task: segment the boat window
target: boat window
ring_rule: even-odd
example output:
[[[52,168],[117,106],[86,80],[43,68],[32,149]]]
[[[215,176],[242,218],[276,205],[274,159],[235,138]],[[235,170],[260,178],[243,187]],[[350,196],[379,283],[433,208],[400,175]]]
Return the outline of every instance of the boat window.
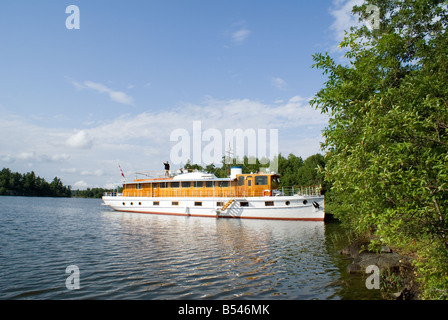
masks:
[[[248,207],[249,206],[249,202],[240,202],[240,206],[243,207]]]
[[[171,188],[179,188],[179,182],[171,182]]]
[[[141,183],[138,183],[137,186],[137,190],[141,190],[143,188]]]
[[[177,201],[172,201],[172,205],[174,206],[178,206],[179,204],[179,202]]]
[[[222,207],[224,204],[224,202],[217,202],[217,204],[215,204],[219,207]]]
[[[244,180],[245,180],[244,176],[239,176],[238,179],[238,186],[243,186],[244,184]]]
[[[252,176],[247,176],[246,181],[247,179],[247,186],[251,186],[252,184]]]
[[[274,202],[272,201],[265,201],[265,206],[274,206]]]
[[[268,181],[267,176],[256,176],[255,179],[255,185],[268,185]]]
[[[158,206],[159,205],[159,201],[154,201],[153,204],[154,206]]]
[[[219,183],[219,187],[228,187],[229,186],[229,182],[227,181],[220,181]]]
[[[194,206],[202,206],[202,202],[194,202]]]
[[[200,188],[204,187],[203,186],[203,181],[196,181],[195,183],[195,187]]]
[[[182,188],[187,188],[191,187],[191,182],[190,181],[184,182],[186,181],[182,182]]]
[[[162,188],[167,188],[167,183],[165,182],[163,182],[159,184],[159,187]]]
[[[212,188],[214,185],[214,181],[206,181],[206,187],[208,188]]]

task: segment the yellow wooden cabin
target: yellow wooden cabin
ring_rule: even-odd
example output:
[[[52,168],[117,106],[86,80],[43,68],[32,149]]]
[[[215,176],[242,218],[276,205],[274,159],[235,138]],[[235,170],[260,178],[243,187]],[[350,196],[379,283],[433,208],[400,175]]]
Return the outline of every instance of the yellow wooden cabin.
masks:
[[[136,197],[246,197],[269,196],[273,195],[273,191],[279,187],[279,175],[271,173],[239,174],[235,174],[229,178],[217,178],[213,175],[200,172],[194,172],[167,178],[137,179],[131,182],[125,182],[123,186],[123,196]]]

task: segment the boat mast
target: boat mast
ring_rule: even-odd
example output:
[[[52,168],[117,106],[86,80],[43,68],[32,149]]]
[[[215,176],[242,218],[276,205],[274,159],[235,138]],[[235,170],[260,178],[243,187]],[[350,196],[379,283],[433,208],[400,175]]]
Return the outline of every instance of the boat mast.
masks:
[[[225,162],[226,162],[227,166],[226,171],[228,177],[230,177],[230,167],[231,159],[230,154],[235,155],[232,151],[231,153],[230,143],[229,141],[229,146],[228,151],[225,152],[228,154],[226,157],[227,158]]]

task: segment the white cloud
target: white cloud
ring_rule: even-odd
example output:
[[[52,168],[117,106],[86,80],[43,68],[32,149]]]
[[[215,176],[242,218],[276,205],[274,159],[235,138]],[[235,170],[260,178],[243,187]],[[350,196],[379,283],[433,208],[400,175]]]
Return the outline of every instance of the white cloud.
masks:
[[[104,174],[103,170],[99,169],[94,171],[92,171],[94,172],[85,170],[81,172],[81,175],[84,176],[102,176]]]
[[[236,45],[240,45],[244,43],[250,35],[251,34],[251,30],[247,27],[246,22],[245,20],[240,20],[231,24],[227,30],[225,31],[225,35],[230,38],[231,42]]]
[[[343,40],[345,35],[345,31],[349,31],[351,26],[358,26],[361,24],[358,20],[358,16],[353,15],[352,10],[355,5],[362,5],[365,0],[334,0],[333,5],[330,9],[330,14],[336,19],[330,27],[335,35],[335,39],[338,44]]]
[[[72,81],[72,83],[75,87],[76,89],[81,90],[87,88],[95,91],[102,94],[104,93],[108,94],[110,98],[112,101],[127,105],[133,105],[134,102],[132,97],[123,92],[119,91],[115,91],[103,84],[90,81],[86,81],[82,84],[79,83],[75,81]]]
[[[323,124],[327,123],[327,117],[308,105],[308,100],[297,95],[290,98],[287,102],[277,103],[273,105],[248,99],[217,100],[212,98],[208,98],[203,105],[185,105],[185,113],[193,115],[197,119],[207,119],[215,126],[221,129],[239,127],[266,128],[298,127],[308,124]]]
[[[46,159],[48,160],[56,162],[65,161],[71,158],[70,157],[68,154],[54,154],[50,156]]]
[[[93,82],[91,81],[85,81],[84,84],[86,87],[96,91],[100,93],[104,93],[112,91],[108,87],[102,84]]]
[[[122,185],[122,183],[108,183],[104,185],[104,188],[107,189],[117,189],[117,187],[121,187]]]
[[[15,160],[12,156],[11,154],[6,154],[4,155],[0,155],[0,162],[9,163],[11,163],[15,161]]]
[[[286,81],[281,78],[277,77],[272,77],[271,80],[271,85],[280,90],[285,90],[287,86],[287,85]]]
[[[111,99],[112,100],[119,103],[127,105],[132,105],[133,103],[133,98],[127,95],[126,93],[118,91],[109,91],[108,93]]]
[[[76,81],[72,80],[74,81],[71,81],[72,84],[77,90],[81,90],[85,88],[84,86]]]
[[[85,130],[82,130],[70,136],[66,141],[66,145],[70,147],[77,148],[88,149],[92,148],[93,140]]]
[[[85,189],[89,187],[89,184],[83,180],[81,180],[76,182],[72,185],[72,189],[76,190],[77,189],[81,190]]]
[[[247,39],[251,32],[250,30],[246,29],[241,29],[232,33],[231,37],[233,42],[239,44],[240,44],[244,43],[246,39]]]
[[[13,154],[0,155],[0,161],[9,163],[18,162],[44,162],[49,163],[62,162],[66,161],[71,157],[67,154],[55,154],[51,155],[43,154],[39,154],[34,151],[24,151]]]
[[[32,160],[36,160],[36,153],[34,152],[20,152],[15,158],[19,160],[29,161]]]
[[[179,108],[158,113],[146,112],[134,115],[123,115],[109,122],[87,129],[82,130],[70,136],[66,141],[66,145],[77,148],[90,149],[94,152],[101,150],[106,150],[124,155],[134,152],[152,154],[156,152],[165,153],[169,142],[170,133],[174,130],[181,128],[191,131],[193,121],[202,121],[204,131],[209,128],[220,130],[243,128],[293,130],[299,132],[303,126],[323,127],[327,122],[327,117],[308,105],[308,99],[298,96],[294,96],[286,101],[280,101],[270,104],[248,99],[219,100],[209,96],[200,104],[183,103]],[[86,169],[85,174],[93,172]],[[320,137],[320,130],[316,134]]]

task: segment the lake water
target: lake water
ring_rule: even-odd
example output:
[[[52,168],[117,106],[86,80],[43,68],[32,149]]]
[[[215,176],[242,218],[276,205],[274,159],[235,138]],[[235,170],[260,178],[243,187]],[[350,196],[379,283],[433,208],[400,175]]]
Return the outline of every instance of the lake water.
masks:
[[[332,236],[341,231],[337,223],[217,219],[211,218],[181,217],[115,212],[101,205],[100,199],[0,197],[0,299],[195,299],[280,299],[284,300],[339,299],[380,299],[379,291],[365,289],[365,277],[346,274],[345,269],[351,261],[338,254]],[[70,273],[69,266],[76,266],[79,272]],[[79,278],[79,289],[72,290]]]

